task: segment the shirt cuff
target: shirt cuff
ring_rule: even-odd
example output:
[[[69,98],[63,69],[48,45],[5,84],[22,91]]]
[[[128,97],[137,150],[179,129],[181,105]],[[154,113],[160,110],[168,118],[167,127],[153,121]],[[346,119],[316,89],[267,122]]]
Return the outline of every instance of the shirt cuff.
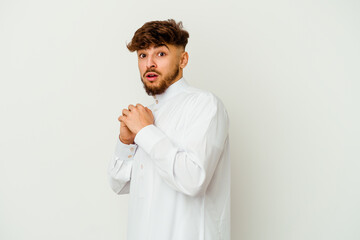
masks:
[[[166,138],[166,135],[158,128],[154,125],[152,124],[143,128],[139,131],[135,137],[134,142],[141,147],[144,151],[150,155],[152,148],[160,141],[164,138]]]
[[[117,161],[118,159],[125,160],[129,160],[133,159],[134,156],[137,149],[137,145],[135,144],[125,144],[123,143],[118,139],[115,149],[115,157]]]

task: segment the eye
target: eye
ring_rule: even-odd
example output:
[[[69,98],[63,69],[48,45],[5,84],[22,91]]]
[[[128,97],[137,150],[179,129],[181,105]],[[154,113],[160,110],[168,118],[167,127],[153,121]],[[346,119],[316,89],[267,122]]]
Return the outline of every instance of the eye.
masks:
[[[140,53],[139,56],[139,58],[145,58],[146,56],[146,54],[142,53]]]
[[[159,52],[158,55],[159,56],[161,57],[167,55],[163,52]]]

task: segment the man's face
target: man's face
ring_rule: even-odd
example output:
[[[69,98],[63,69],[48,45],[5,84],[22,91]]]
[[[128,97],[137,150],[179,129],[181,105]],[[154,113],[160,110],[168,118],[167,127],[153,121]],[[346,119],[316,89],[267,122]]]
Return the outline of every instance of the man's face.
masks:
[[[146,49],[142,49],[137,51],[138,57],[138,65],[142,82],[146,91],[149,95],[154,95],[163,93],[170,85],[178,80],[182,77],[183,60],[183,56],[185,53],[182,49],[173,45],[166,45],[156,46],[152,45]]]

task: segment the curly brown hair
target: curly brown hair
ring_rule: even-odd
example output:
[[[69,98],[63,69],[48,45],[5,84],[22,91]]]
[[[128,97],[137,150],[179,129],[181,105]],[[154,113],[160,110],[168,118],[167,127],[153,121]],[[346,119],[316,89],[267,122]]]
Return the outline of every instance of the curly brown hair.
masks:
[[[187,44],[189,36],[189,33],[184,29],[181,21],[177,23],[174,19],[170,19],[162,21],[153,21],[147,22],[140,28],[136,31],[131,41],[127,46],[128,50],[132,52],[150,47],[150,45],[161,46],[159,45],[169,44],[185,48]]]

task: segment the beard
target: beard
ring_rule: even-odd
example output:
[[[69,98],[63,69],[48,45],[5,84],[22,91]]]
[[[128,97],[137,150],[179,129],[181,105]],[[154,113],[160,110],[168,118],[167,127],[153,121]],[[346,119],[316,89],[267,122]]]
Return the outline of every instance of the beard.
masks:
[[[145,90],[148,95],[152,96],[164,93],[169,86],[173,83],[179,74],[180,70],[179,69],[179,65],[176,65],[174,69],[161,80],[156,80],[161,82],[158,83],[158,85],[149,84],[145,83],[145,82],[141,76],[141,80],[143,84]],[[149,69],[144,75],[148,72],[154,72],[161,76],[161,74],[155,70]]]

